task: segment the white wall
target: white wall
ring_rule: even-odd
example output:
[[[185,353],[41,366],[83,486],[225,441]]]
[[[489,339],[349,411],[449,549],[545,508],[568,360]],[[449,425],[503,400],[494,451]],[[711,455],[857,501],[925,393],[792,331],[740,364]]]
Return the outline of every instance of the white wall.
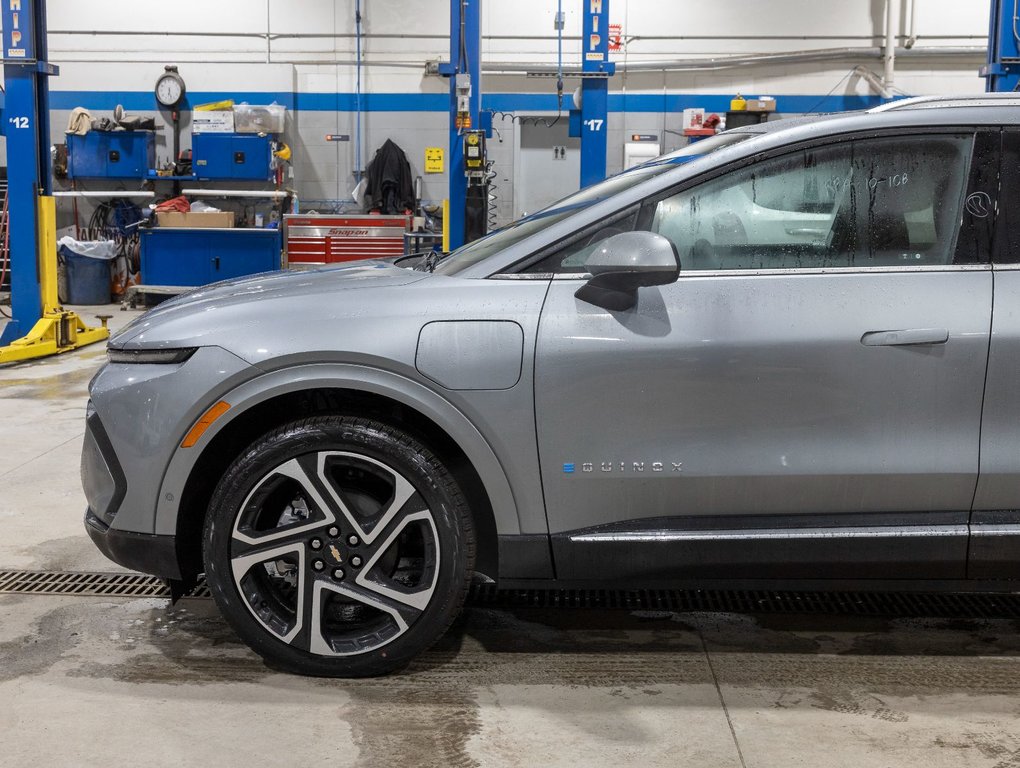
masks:
[[[133,93],[137,112],[152,111],[148,95],[165,62],[178,64],[192,94],[278,93],[347,94],[355,91],[354,0],[179,0],[171,5],[153,0],[49,0],[50,57],[62,70],[50,85],[67,107],[68,92],[82,92],[81,105],[89,108],[93,92]],[[626,62],[841,47],[879,47],[884,42],[885,0],[797,0],[685,2],[654,0],[609,0],[611,21],[621,24],[628,43],[612,60]],[[445,0],[362,0],[365,63],[362,89],[369,94],[445,94],[447,81],[424,75],[423,61],[449,57],[449,2]],[[633,94],[772,94],[783,111],[783,96],[874,95],[861,78],[845,76],[856,63],[881,73],[882,61],[853,55],[841,61],[783,66],[759,65],[737,69],[619,74],[610,81],[611,92]],[[289,115],[287,139],[294,149],[294,186],[304,198],[344,198],[353,185],[354,143],[326,143],[325,133],[354,133],[354,117],[347,111],[300,109]],[[487,62],[556,62],[555,0],[486,0],[483,6],[483,60]],[[981,0],[916,0],[917,48],[985,45],[990,4]],[[400,106],[365,114],[365,160],[388,137],[406,150],[416,173],[421,172],[423,149],[429,145],[447,146],[447,117],[442,111],[405,111]],[[977,71],[982,56],[965,58],[901,59],[896,67],[896,88],[907,94],[983,90]],[[666,131],[679,129],[679,114],[644,112],[610,114],[609,170],[620,168],[623,136],[636,130],[666,136],[666,150],[679,141]],[[514,75],[485,75],[482,89],[488,93],[551,93],[554,81]],[[512,195],[513,123],[497,123],[504,142],[492,142],[503,195]],[[564,51],[567,68],[578,67],[582,0],[564,0],[566,20]],[[426,196],[437,199],[445,195],[446,175],[426,177]],[[901,44],[909,30],[910,0],[896,0],[902,4],[897,26]],[[58,141],[68,113],[54,110],[54,139]],[[511,208],[508,202],[499,208],[504,218]],[[578,84],[568,79],[568,92]]]

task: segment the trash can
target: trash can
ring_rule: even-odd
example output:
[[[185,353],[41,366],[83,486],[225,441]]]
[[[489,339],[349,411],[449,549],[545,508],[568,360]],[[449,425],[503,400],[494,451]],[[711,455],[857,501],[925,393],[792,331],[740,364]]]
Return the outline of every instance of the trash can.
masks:
[[[66,269],[66,303],[74,305],[89,305],[108,304],[111,300],[111,260],[116,256],[116,244],[112,241],[78,241],[69,237],[64,237],[58,243],[58,255]]]

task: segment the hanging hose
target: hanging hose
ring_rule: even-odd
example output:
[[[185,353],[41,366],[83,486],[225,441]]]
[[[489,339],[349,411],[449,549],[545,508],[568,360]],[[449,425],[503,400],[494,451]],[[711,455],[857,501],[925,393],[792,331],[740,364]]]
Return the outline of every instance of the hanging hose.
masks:
[[[552,127],[558,123],[562,115],[562,102],[564,86],[563,81],[563,63],[562,52],[563,30],[562,0],[558,0],[557,5],[557,100],[557,116],[551,120],[544,117],[527,116],[523,117],[519,116],[514,113],[497,110],[488,110],[492,116],[493,120],[508,121],[521,125],[541,125],[547,127]]]
[[[557,100],[558,113],[562,108],[563,80],[563,65],[562,52],[563,30],[565,23],[562,12],[562,0],[558,0],[557,9]]]
[[[492,169],[494,165],[491,161],[486,168],[486,173],[485,184],[487,185],[488,195],[486,213],[487,211],[487,232],[495,231],[498,227],[498,218],[495,209],[498,199],[498,186],[494,181],[499,175]]]
[[[356,33],[356,114],[355,139],[355,174],[357,182],[361,181],[363,172],[362,165],[362,151],[361,147],[362,133],[361,81],[362,55],[361,45],[362,41],[362,31],[361,0],[356,0],[355,7]]]

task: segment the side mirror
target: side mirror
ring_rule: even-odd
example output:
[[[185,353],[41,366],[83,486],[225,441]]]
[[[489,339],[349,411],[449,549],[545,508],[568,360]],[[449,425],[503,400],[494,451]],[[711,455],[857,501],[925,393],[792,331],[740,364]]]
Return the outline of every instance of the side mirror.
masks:
[[[677,280],[680,270],[679,258],[675,247],[671,241],[658,234],[645,231],[635,231],[617,234],[603,241],[587,259],[585,267],[592,276],[587,283],[576,291],[575,298],[614,311],[628,310],[636,304],[638,288],[669,284]]]

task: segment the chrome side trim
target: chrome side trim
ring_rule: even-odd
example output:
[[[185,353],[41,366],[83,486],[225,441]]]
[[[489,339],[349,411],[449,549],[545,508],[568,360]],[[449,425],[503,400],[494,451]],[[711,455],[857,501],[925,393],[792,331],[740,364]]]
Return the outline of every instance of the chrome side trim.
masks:
[[[821,539],[919,538],[965,536],[970,532],[967,525],[948,526],[922,526],[850,528],[803,528],[748,530],[648,531],[633,531],[595,532],[568,536],[571,542],[586,543],[686,542],[703,541]]]
[[[502,280],[549,280],[555,276],[551,273],[500,273],[485,279]]]
[[[978,524],[971,527],[971,534],[976,537],[997,537],[1016,536],[1020,537],[1020,525],[1007,523],[1005,524]]]
[[[971,272],[990,271],[992,267],[988,264],[978,264],[976,265],[942,265],[864,266],[842,267],[739,270],[697,270],[681,271],[679,278],[709,276],[782,275],[847,274],[895,273],[936,272]]]
[[[993,268],[989,263],[975,265],[935,265],[864,267],[794,268],[775,269],[701,270],[680,271],[679,280],[698,278],[731,277],[782,275],[821,275],[834,274],[841,275],[887,273],[903,273],[974,272],[989,271]],[[571,280],[586,281],[591,279],[591,275],[586,273],[558,273],[551,276],[553,280]],[[533,277],[550,278],[546,272],[539,275],[496,275],[492,279],[529,279]],[[1020,264],[1014,265],[996,265],[994,269],[1020,269]]]

